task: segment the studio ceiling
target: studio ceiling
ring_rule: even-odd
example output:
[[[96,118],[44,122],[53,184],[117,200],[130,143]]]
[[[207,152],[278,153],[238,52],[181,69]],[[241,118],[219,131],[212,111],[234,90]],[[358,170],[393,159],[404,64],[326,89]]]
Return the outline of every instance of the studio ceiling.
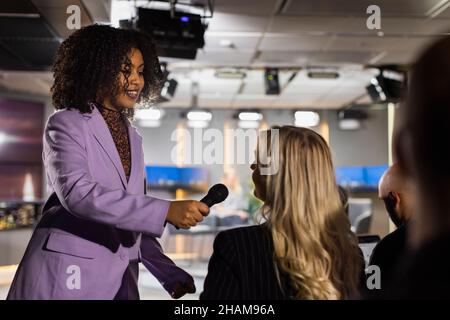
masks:
[[[381,9],[381,30],[369,30],[366,26],[366,9],[374,1],[358,0],[216,0],[213,18],[209,20],[205,38],[206,46],[197,53],[197,59],[192,61],[187,60],[160,58],[169,63],[169,69],[179,84],[173,99],[163,105],[167,107],[189,107],[191,103],[191,88],[193,82],[198,82],[200,91],[198,103],[202,107],[233,108],[255,107],[264,108],[338,108],[355,101],[369,102],[364,90],[373,75],[373,71],[365,66],[379,64],[410,64],[425,45],[450,29],[450,1],[434,0],[381,0],[376,3]],[[132,17],[134,1],[115,0],[109,1],[79,0],[83,13],[82,24],[89,24],[96,21],[117,23],[118,19]],[[51,84],[51,75],[47,72],[28,72],[0,71],[0,85],[4,90],[33,92],[46,95]],[[70,1],[31,0],[32,6],[49,25],[49,29],[56,33],[55,37],[65,38],[70,33],[65,26],[66,8]],[[268,96],[264,94],[263,67],[280,67],[280,83],[283,89],[279,96]],[[341,76],[334,80],[308,79],[306,70],[312,67],[336,68]],[[245,70],[245,79],[219,79],[215,77],[215,71],[222,68]],[[295,78],[288,84],[287,80],[295,70],[300,70]],[[135,1],[139,5],[149,6],[149,1]],[[16,32],[12,29],[5,32]]]

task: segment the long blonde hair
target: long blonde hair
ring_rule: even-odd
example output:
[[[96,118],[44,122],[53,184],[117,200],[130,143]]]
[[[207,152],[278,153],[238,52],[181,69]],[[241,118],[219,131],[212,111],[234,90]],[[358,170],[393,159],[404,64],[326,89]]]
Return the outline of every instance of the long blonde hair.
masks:
[[[262,215],[266,220],[273,240],[275,265],[280,283],[280,274],[286,275],[296,299],[342,299],[353,297],[358,291],[359,280],[362,268],[362,261],[359,254],[357,238],[350,229],[350,222],[343,209],[336,184],[330,149],[325,141],[320,135],[309,129],[289,126],[271,128],[278,129],[279,157],[279,168],[277,174],[264,176],[266,190]],[[272,148],[268,144],[267,149],[269,156]],[[265,147],[258,144],[258,148]]]

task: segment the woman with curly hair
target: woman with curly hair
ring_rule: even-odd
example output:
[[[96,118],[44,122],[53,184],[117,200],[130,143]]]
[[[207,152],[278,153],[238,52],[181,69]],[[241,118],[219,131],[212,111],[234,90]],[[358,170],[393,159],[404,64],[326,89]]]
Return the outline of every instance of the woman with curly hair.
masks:
[[[167,201],[145,195],[145,176],[142,139],[128,119],[136,103],[145,100],[151,100],[158,95],[162,81],[162,73],[152,40],[146,35],[137,31],[118,29],[103,25],[92,25],[76,31],[60,45],[54,63],[54,83],[51,89],[55,113],[49,117],[45,128],[43,158],[47,179],[47,186],[50,196],[43,207],[43,216],[36,228],[17,271],[7,299],[139,299],[137,286],[138,263],[142,261],[174,299],[195,291],[193,279],[164,255],[155,237],[160,237],[167,222],[183,229],[196,225],[210,211],[207,206],[197,201]]]
[[[290,126],[281,126],[268,131],[267,144],[262,138],[258,142],[257,161],[250,167],[253,171],[252,178],[255,185],[255,196],[264,202],[262,212],[265,222],[260,225],[233,229],[219,233],[214,243],[214,252],[209,263],[208,272],[200,299],[258,299],[345,299],[358,297],[362,288],[363,270],[363,261],[356,236],[351,230],[349,220],[343,208],[335,178],[330,149],[324,139],[320,135],[309,129]],[[276,162],[277,173],[266,174],[266,158]],[[278,132],[278,138],[269,139],[274,132]],[[268,155],[264,159],[258,155]]]

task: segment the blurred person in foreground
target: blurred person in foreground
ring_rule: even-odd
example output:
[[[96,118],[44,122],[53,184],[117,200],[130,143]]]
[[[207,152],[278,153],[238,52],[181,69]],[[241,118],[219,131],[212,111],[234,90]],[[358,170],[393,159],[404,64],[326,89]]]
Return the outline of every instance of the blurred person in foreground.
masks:
[[[402,271],[404,275],[399,286],[399,290],[392,296],[396,298],[450,298],[450,229],[450,147],[449,143],[450,129],[450,37],[446,36],[429,46],[420,56],[413,66],[408,89],[407,100],[401,108],[401,125],[395,137],[395,150],[399,161],[405,169],[407,174],[412,177],[418,192],[417,209],[408,226],[408,242],[412,251],[408,261]]]

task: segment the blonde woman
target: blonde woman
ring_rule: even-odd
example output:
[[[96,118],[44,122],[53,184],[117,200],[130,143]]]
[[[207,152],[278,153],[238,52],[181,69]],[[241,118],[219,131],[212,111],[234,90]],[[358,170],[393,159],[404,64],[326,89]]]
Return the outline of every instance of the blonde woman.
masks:
[[[265,203],[261,212],[266,221],[260,225],[234,229],[219,233],[214,243],[214,252],[209,263],[208,272],[200,299],[345,299],[357,297],[363,268],[363,260],[360,254],[356,237],[351,231],[349,221],[342,207],[336,183],[330,150],[325,141],[320,135],[309,129],[289,126],[273,127],[279,131],[278,172],[272,175],[262,175],[260,159],[250,167],[253,171],[252,178],[255,184],[255,195]],[[260,148],[266,148],[267,153],[272,159],[276,158],[267,145],[259,140],[257,154],[262,154]]]

